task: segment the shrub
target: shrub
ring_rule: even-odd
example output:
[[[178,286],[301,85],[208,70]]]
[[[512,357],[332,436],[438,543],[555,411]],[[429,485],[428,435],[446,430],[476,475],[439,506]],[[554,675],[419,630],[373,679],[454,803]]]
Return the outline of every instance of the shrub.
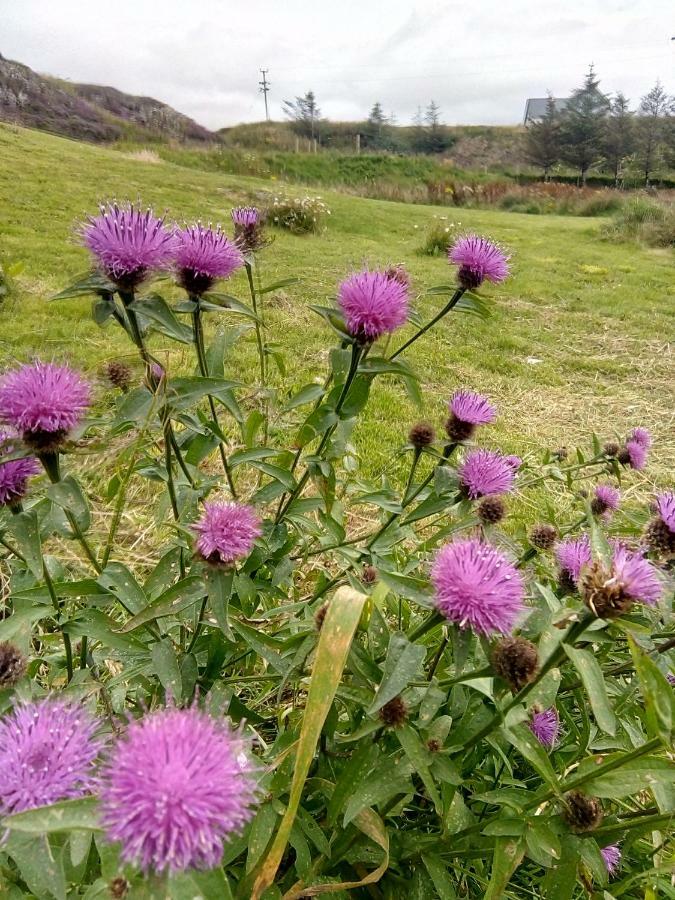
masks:
[[[625,203],[612,220],[603,230],[603,234],[607,239],[636,240],[651,246],[669,247],[675,245],[675,207],[671,204],[662,203],[648,197],[638,196]]]
[[[438,301],[433,318],[410,320],[409,278],[401,266],[349,275],[338,287],[336,304],[313,307],[330,336],[326,370],[304,386],[288,382],[283,363],[272,386],[268,359],[281,351],[266,319],[264,222],[254,207],[234,210],[237,240],[200,223],[179,230],[132,206],[109,206],[79,229],[98,267],[57,296],[92,305],[96,322],[119,329],[144,368],[144,382],[99,399],[90,379],[59,362],[32,361],[0,377],[0,517],[4,603],[0,632],[0,816],[0,883],[11,898],[85,896],[250,898],[362,890],[382,896],[557,896],[563,870],[567,894],[603,893],[611,876],[667,895],[671,875],[667,862],[654,866],[654,849],[664,850],[673,816],[671,579],[675,545],[675,493],[639,500],[632,478],[648,465],[652,439],[646,428],[525,459],[481,446],[499,412],[486,396],[447,384],[447,403],[427,402],[428,423],[403,423],[385,476],[371,482],[356,470],[352,434],[368,411],[369,392],[405,389],[418,400],[421,389],[405,352],[444,316],[485,313],[487,300],[474,293],[508,278],[508,258],[495,244],[473,235],[453,248],[454,282],[428,290]],[[252,325],[260,369],[231,380],[225,356],[249,329],[219,325],[243,317]],[[155,356],[170,340],[193,355],[196,376],[171,371],[178,354]],[[250,299],[220,292],[220,283],[245,266]],[[513,508],[539,508],[541,522],[527,535],[513,516]],[[79,477],[85,460],[106,489]],[[161,295],[169,269],[181,294]],[[157,524],[142,530],[136,524],[149,507]]]
[[[294,234],[319,233],[324,230],[326,217],[331,215],[331,211],[320,197],[305,196],[304,198],[275,198],[268,212],[268,219],[271,225],[287,230]]]
[[[418,249],[418,254],[426,256],[443,256],[447,255],[449,248],[456,238],[461,223],[448,221],[447,217],[441,216],[434,219],[433,223],[429,226],[423,242]]]

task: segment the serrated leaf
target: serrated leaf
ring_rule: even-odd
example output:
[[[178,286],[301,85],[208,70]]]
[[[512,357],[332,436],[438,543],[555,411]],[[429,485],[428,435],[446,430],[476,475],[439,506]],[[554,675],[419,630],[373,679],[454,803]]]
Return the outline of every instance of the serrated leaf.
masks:
[[[675,702],[673,688],[653,660],[643,652],[629,633],[627,636],[629,647],[639,681],[647,713],[647,723],[651,734],[659,737],[666,747],[670,749],[672,745],[672,734]]]
[[[582,681],[587,693],[595,717],[599,727],[608,734],[614,735],[616,731],[616,719],[607,696],[602,671],[596,658],[588,651],[575,648],[564,643],[563,647],[566,654],[573,664]]]
[[[189,576],[171,587],[154,600],[144,609],[132,618],[119,629],[121,633],[127,633],[141,626],[158,618],[176,614],[197,602],[205,596],[205,589],[202,579],[196,576]]]
[[[153,669],[165,690],[167,697],[177,701],[182,695],[182,685],[181,674],[176,654],[171,641],[167,637],[153,644],[151,650]]]
[[[382,679],[376,693],[374,701],[367,711],[368,716],[373,716],[388,702],[400,694],[415,677],[419,671],[426,654],[426,648],[418,644],[412,644],[403,633],[398,632],[391,635],[383,670]]]
[[[406,755],[420,777],[432,802],[438,815],[442,815],[442,802],[429,767],[429,752],[422,742],[419,736],[410,725],[404,724],[394,731]]]
[[[192,328],[180,322],[163,298],[155,293],[146,297],[137,299],[129,306],[144,320],[150,322],[154,330],[174,340],[184,344],[189,344],[193,342],[193,333]]]
[[[4,817],[0,823],[3,828],[30,834],[40,835],[54,832],[78,830],[100,831],[100,825],[98,815],[98,800],[94,796],[62,801],[48,806],[42,806]]]

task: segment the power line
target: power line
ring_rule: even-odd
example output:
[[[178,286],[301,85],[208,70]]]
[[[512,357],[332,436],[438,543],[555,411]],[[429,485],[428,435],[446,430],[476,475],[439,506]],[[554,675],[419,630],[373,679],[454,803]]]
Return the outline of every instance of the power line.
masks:
[[[269,82],[267,81],[266,76],[269,71],[268,69],[261,69],[262,79],[259,83],[259,92],[262,92],[264,96],[265,112],[266,121],[270,121],[267,95],[271,86]]]

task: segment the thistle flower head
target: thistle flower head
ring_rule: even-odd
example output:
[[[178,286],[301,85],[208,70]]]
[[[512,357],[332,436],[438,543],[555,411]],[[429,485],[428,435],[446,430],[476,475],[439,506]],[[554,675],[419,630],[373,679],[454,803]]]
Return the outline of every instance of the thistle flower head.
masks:
[[[409,274],[405,267],[401,264],[393,265],[386,269],[385,274],[387,277],[398,282],[406,288],[410,288],[411,279]]]
[[[485,524],[497,524],[506,516],[506,505],[500,495],[487,495],[479,501],[476,509],[476,513],[480,521]]]
[[[386,333],[392,333],[407,321],[409,300],[407,286],[379,271],[364,271],[350,276],[340,284],[338,292],[338,301],[345,318],[347,328],[352,337],[362,342],[367,343],[374,341]]]
[[[671,533],[675,534],[675,492],[670,491],[657,495],[655,503],[658,515],[667,528]]]
[[[581,833],[593,830],[601,824],[603,817],[603,811],[601,803],[597,798],[587,795],[580,791],[571,791],[565,796],[566,806],[563,817],[569,826],[574,832]]]
[[[213,868],[220,862],[224,840],[239,832],[252,815],[251,808],[255,798],[255,783],[241,740],[224,721],[214,719],[195,708],[179,709],[172,708],[150,714],[130,725],[126,734],[115,746],[103,775],[101,791],[101,817],[108,839],[121,845],[121,858],[147,872],[177,872],[190,868]]]
[[[16,436],[9,430],[0,430],[0,506],[16,506],[23,498],[27,492],[29,478],[39,472],[39,466],[37,460],[31,456],[3,461],[2,457],[14,453],[16,449],[14,442]]]
[[[550,750],[554,748],[557,743],[559,738],[560,726],[558,714],[556,708],[553,707],[548,709],[533,712],[529,721],[528,726],[536,738],[546,749]]]
[[[670,684],[675,687],[675,674],[674,674],[670,672],[666,674],[666,678],[669,683]]]
[[[101,269],[108,278],[122,290],[133,290],[154,270],[162,269],[169,264],[175,249],[175,236],[165,225],[164,220],[155,216],[151,209],[143,211],[132,204],[120,205],[114,203],[100,205],[100,215],[88,218],[82,229],[82,240],[95,257]]]
[[[263,218],[259,210],[254,207],[238,207],[231,210],[231,215],[234,226],[234,235],[236,243],[243,253],[251,253],[262,247],[264,243],[263,230]]]
[[[49,449],[62,444],[68,433],[79,424],[90,402],[90,387],[78,373],[68,367],[42,363],[38,361],[7,373],[0,381],[0,418],[21,434],[26,444],[37,449]]]
[[[253,507],[232,502],[206,502],[204,506],[202,517],[192,526],[198,536],[196,542],[197,551],[202,558],[211,563],[228,565],[249,555],[257,537],[261,535],[260,521]]]
[[[386,727],[395,728],[399,727],[405,723],[408,717],[408,709],[407,705],[401,696],[397,696],[390,700],[380,709],[379,714],[380,719]]]
[[[249,228],[257,226],[260,222],[260,211],[254,207],[247,206],[233,208],[231,212],[231,217],[234,225],[244,228]]]
[[[25,672],[27,664],[27,660],[16,646],[10,642],[0,642],[0,688],[6,688],[14,686]]]
[[[408,438],[410,443],[415,449],[420,450],[433,444],[436,436],[433,426],[425,422],[419,422],[412,426]]]
[[[534,526],[530,533],[530,541],[535,547],[541,550],[549,550],[554,546],[557,536],[557,531],[555,527],[546,523],[541,523]]]
[[[94,763],[103,743],[94,737],[98,722],[83,708],[74,702],[55,697],[49,697],[35,702],[17,705],[13,711],[0,720],[0,814],[7,815],[63,800],[82,796],[92,788],[94,781]]]
[[[644,444],[632,439],[626,442],[625,447],[620,450],[617,456],[618,461],[623,465],[626,465],[636,470],[641,470],[645,468],[648,453],[648,449]]]
[[[125,364],[116,360],[111,360],[106,365],[104,369],[105,376],[112,386],[117,388],[123,392],[127,391],[131,383],[132,377],[131,369]]]
[[[243,256],[237,244],[228,238],[219,227],[204,226],[200,223],[196,223],[175,232],[176,244],[174,263],[179,284],[190,294],[199,296],[212,288],[216,279],[227,278],[244,263]]]
[[[614,546],[612,564],[608,567],[600,561],[592,562],[581,582],[581,593],[586,604],[601,618],[614,618],[629,610],[634,602],[641,602],[650,605],[656,604],[663,590],[661,582],[654,566],[640,555],[627,549],[621,543]]]
[[[507,464],[516,472],[522,465],[523,461],[519,456],[515,455],[507,455],[504,459]]]
[[[585,534],[578,538],[568,538],[558,544],[556,551],[556,557],[561,569],[572,581],[576,585],[579,579],[582,568],[590,564],[592,556],[589,536]]]
[[[446,424],[446,429],[449,439],[458,442],[469,439],[475,431],[477,426],[492,423],[496,416],[496,409],[486,397],[471,391],[461,390],[454,393],[449,403],[450,416]]]
[[[608,845],[600,850],[605,866],[610,877],[614,876],[620,867],[622,853],[618,845]]]
[[[502,494],[511,490],[514,478],[514,472],[513,468],[500,453],[484,449],[478,449],[469,453],[458,471],[461,485],[472,500],[488,494]]]
[[[593,498],[591,502],[591,508],[593,513],[606,519],[610,518],[612,513],[618,509],[620,504],[620,491],[611,485],[605,484],[595,485]]]
[[[497,284],[503,281],[509,276],[509,257],[498,245],[487,239],[474,234],[470,234],[460,238],[453,244],[448,253],[450,262],[458,266],[458,279],[461,286],[468,290],[477,289],[485,279]]]
[[[463,628],[469,627],[478,634],[487,635],[510,632],[523,609],[524,583],[519,572],[500,551],[474,538],[455,541],[442,547],[437,554],[433,564],[431,576],[435,589],[435,604],[440,613]]]
[[[499,641],[492,650],[491,658],[492,666],[496,674],[508,684],[513,693],[520,691],[524,686],[533,681],[539,670],[539,657],[537,647],[526,638],[509,636]]]
[[[632,430],[628,440],[633,441],[639,444],[647,450],[651,448],[653,440],[652,441],[652,436],[648,429],[641,427],[637,427]]]

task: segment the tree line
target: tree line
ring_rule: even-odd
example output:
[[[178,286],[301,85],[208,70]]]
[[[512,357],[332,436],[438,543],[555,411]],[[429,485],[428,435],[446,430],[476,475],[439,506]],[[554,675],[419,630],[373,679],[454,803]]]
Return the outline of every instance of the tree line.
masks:
[[[544,115],[528,124],[523,150],[528,161],[542,170],[547,181],[553,169],[561,163],[576,169],[580,183],[584,183],[590,170],[597,167],[612,175],[618,187],[627,171],[639,172],[647,187],[659,169],[675,167],[675,98],[669,96],[659,81],[641,98],[636,112],[630,111],[628,99],[620,92],[612,97],[601,92],[599,79],[591,66],[582,86],[575,90],[562,110],[549,92]]]

